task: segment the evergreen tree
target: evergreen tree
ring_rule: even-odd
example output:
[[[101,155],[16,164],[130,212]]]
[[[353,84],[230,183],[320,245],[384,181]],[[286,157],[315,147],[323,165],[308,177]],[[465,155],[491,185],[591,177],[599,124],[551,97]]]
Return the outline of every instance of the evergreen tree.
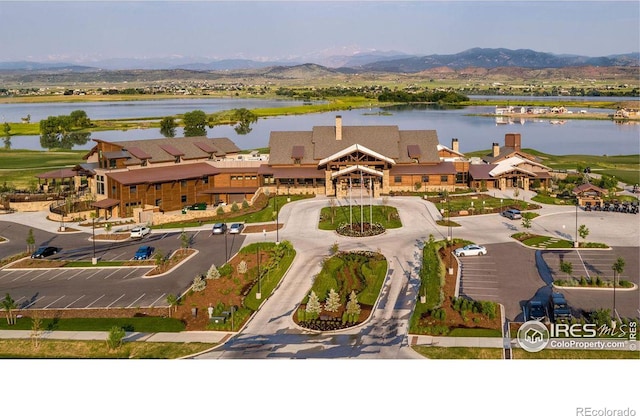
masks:
[[[322,306],[321,305],[318,297],[314,291],[311,291],[308,302],[307,301],[306,310],[307,314],[312,314],[310,315],[318,316],[322,310]]]
[[[220,273],[215,265],[216,264],[212,264],[207,273],[206,279],[216,279],[220,278]]]
[[[332,288],[331,288],[328,296],[325,303],[324,309],[327,311],[332,312],[337,312],[341,305],[340,295]]]
[[[352,289],[352,291],[349,297],[349,300],[346,306],[346,310],[347,314],[355,316],[359,316],[361,311],[361,308],[358,302],[356,293]]]

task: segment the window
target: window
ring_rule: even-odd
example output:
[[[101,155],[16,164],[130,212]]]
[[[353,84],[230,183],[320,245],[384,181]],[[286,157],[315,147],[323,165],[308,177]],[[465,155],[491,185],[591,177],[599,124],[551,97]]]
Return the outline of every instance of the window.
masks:
[[[462,184],[466,183],[468,179],[467,172],[458,172],[456,175],[456,183],[461,184]]]
[[[208,184],[209,182],[209,177],[207,176],[205,176],[201,179],[203,179],[203,184]]]
[[[156,191],[160,191],[162,188],[162,184],[155,184],[155,189]]]
[[[398,184],[401,183],[402,183],[402,176],[395,176],[394,179],[394,183]]]
[[[135,185],[131,185],[129,188],[129,192],[132,194],[136,193],[137,191],[137,186]]]
[[[102,195],[104,195],[105,191],[105,179],[103,175],[97,175],[96,178],[96,193]]]
[[[162,202],[162,200],[160,199],[156,199],[155,202],[155,206],[161,206]]]
[[[181,160],[180,156],[176,156],[175,159],[175,163],[177,164],[181,162]]]
[[[422,182],[425,183],[429,183],[429,177],[428,175],[424,175],[423,177],[422,175]]]
[[[114,159],[110,159],[109,162],[109,168],[116,168],[116,160]]]
[[[448,177],[447,175],[443,175],[440,177],[441,183],[447,183],[448,181]]]
[[[181,183],[181,187],[187,187],[187,181],[185,180],[181,180],[180,185]]]
[[[187,201],[187,196],[185,195],[181,195],[181,203],[186,203]]]
[[[295,158],[294,160],[294,164],[299,165],[301,164],[301,159],[299,158]]]

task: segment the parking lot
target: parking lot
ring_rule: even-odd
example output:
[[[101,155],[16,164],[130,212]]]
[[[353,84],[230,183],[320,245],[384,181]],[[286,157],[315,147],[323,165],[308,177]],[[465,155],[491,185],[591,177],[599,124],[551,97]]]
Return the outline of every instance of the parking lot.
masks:
[[[507,320],[523,321],[523,309],[529,300],[539,300],[546,304],[552,291],[551,283],[553,279],[566,279],[566,275],[559,270],[560,259],[573,263],[573,276],[588,275],[594,277],[598,275],[605,279],[613,279],[611,266],[618,256],[625,258],[625,269],[620,278],[638,283],[639,267],[636,247],[632,247],[609,250],[584,250],[577,252],[573,250],[553,251],[539,251],[537,256],[535,250],[526,248],[514,243],[487,244],[487,256],[460,257],[461,275],[460,293],[475,300],[484,300],[498,302],[504,304]],[[556,289],[552,290],[564,293],[574,315],[579,316],[584,312],[600,308],[613,309],[613,290],[573,289]],[[639,291],[616,290],[616,309],[621,317],[640,317]]]
[[[21,308],[46,309],[119,308],[156,307],[167,306],[166,297],[170,294],[179,295],[187,289],[196,275],[206,272],[211,264],[222,265],[226,259],[232,257],[242,245],[245,238],[243,234],[229,235],[212,235],[211,230],[187,231],[192,248],[199,250],[197,254],[178,268],[163,276],[151,277],[143,276],[154,266],[89,268],[15,269],[0,269],[0,293],[9,293]],[[96,241],[96,257],[104,261],[131,260],[140,245],[149,245],[166,255],[182,247],[181,232],[156,232],[139,239],[131,239],[120,241]],[[38,231],[36,241],[62,248],[60,252],[46,259],[81,260],[90,261],[93,256],[93,246],[86,233],[67,235],[54,235]],[[15,240],[28,232],[25,226],[11,225],[11,244],[4,243],[0,248],[4,257],[24,249],[24,245]]]

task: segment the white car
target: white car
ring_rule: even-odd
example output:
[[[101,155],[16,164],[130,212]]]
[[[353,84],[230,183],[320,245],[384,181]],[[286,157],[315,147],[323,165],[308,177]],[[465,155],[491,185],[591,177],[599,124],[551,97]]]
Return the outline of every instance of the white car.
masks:
[[[141,227],[136,227],[130,230],[130,237],[133,238],[143,238],[143,237],[151,232],[150,228],[145,226],[139,226]]]
[[[454,250],[454,254],[459,257],[468,256],[479,256],[486,255],[487,251],[485,247],[477,245],[471,244],[473,245],[468,245],[461,248]]]

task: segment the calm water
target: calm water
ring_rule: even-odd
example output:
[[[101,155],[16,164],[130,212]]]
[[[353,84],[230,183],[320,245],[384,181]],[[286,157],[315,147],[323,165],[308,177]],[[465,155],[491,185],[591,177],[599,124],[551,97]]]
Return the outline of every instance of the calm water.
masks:
[[[451,110],[435,109],[424,106],[399,106],[382,110],[375,108],[261,119],[253,126],[253,131],[246,135],[237,135],[231,126],[217,126],[208,130],[208,137],[228,137],[241,148],[248,149],[268,146],[270,131],[307,131],[318,125],[334,125],[335,115],[342,115],[344,125],[397,125],[402,130],[425,129],[436,130],[441,143],[449,146],[453,137],[459,139],[461,152],[466,152],[489,148],[494,141],[503,144],[505,133],[522,133],[523,146],[554,154],[590,154],[595,155],[640,154],[640,124],[618,124],[611,121],[568,120],[562,125],[551,124],[549,120],[517,119],[511,124],[501,124],[493,117],[476,117],[468,114],[493,113],[494,106],[480,106]],[[0,115],[12,112],[20,117],[30,114],[34,120],[56,114],[67,114],[76,109],[84,109],[90,118],[97,119],[142,117],[171,115],[201,109],[207,113],[227,109],[242,107],[248,108],[286,106],[291,105],[291,101],[218,99],[188,100],[175,100],[122,103],[63,104],[21,105],[0,105]],[[158,129],[139,129],[126,131],[112,131],[92,133],[92,138],[114,141],[154,138],[162,137]],[[16,136],[11,140],[12,148],[40,150],[39,136]],[[584,108],[569,108],[575,112],[585,108],[589,111],[608,112],[605,110],[590,110],[586,102]],[[94,142],[90,142],[74,149],[90,149]],[[177,129],[178,137],[182,134],[181,129]]]

